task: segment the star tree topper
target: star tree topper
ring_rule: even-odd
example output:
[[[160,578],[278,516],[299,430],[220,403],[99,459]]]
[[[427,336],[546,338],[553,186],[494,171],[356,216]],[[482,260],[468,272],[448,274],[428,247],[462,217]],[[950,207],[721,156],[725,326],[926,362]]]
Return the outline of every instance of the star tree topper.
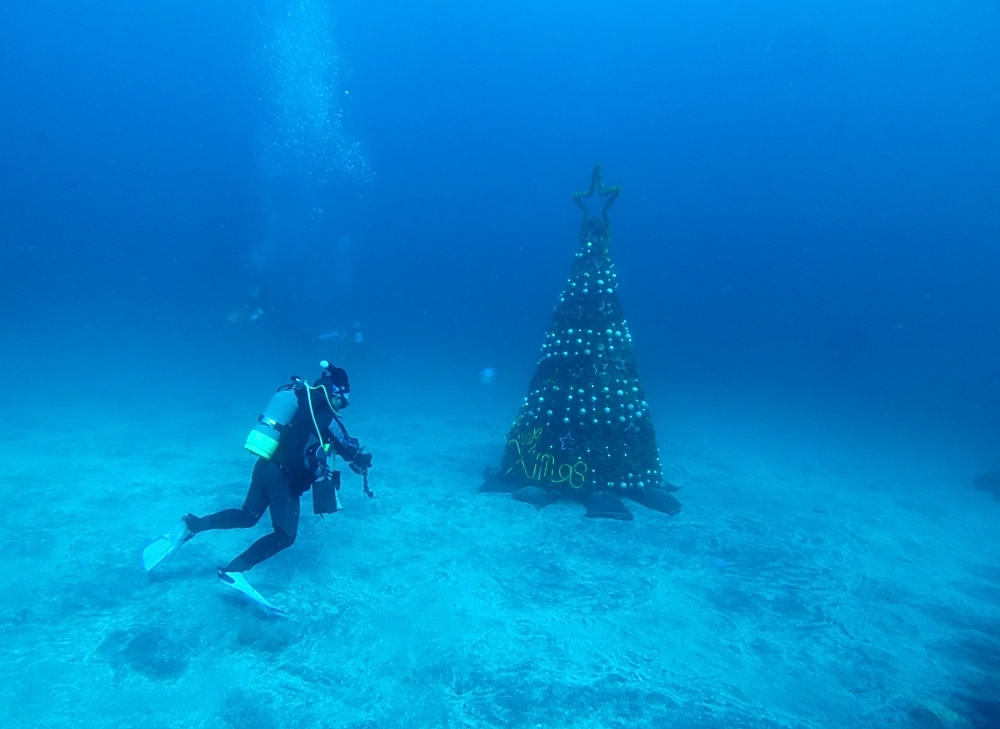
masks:
[[[622,191],[620,186],[605,188],[603,181],[601,164],[596,164],[593,169],[591,183],[588,191],[575,193],[573,197],[574,202],[584,211],[583,225],[598,228],[601,233],[606,233],[609,227],[607,212]]]

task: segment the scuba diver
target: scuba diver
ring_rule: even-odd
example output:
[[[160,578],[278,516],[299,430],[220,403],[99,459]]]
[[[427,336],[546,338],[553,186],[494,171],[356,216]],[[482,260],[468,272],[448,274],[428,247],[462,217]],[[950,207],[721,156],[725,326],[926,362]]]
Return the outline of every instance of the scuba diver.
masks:
[[[242,573],[295,543],[299,519],[301,495],[314,486],[313,503],[315,513],[331,513],[341,509],[336,494],[340,484],[340,473],[335,466],[336,456],[343,458],[354,472],[362,476],[366,496],[374,496],[368,485],[368,472],[373,458],[347,430],[339,413],[349,405],[350,384],[346,371],[323,360],[321,376],[312,384],[294,375],[290,383],[278,389],[247,439],[245,448],[259,457],[253,469],[250,485],[242,507],[226,509],[206,516],[185,515],[172,530],[149,545],[143,552],[144,567],[148,571],[172,554],[185,542],[202,532],[217,529],[249,528],[257,524],[265,510],[269,510],[273,531],[257,540],[228,564],[217,569],[221,580],[268,608],[279,611],[248,584]]]

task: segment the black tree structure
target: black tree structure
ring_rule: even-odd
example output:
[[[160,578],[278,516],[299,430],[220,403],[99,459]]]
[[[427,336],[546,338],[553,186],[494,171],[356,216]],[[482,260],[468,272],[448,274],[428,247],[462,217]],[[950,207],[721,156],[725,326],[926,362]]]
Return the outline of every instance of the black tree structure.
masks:
[[[588,192],[574,194],[574,201],[585,211],[579,234],[580,247],[549,327],[529,391],[506,438],[506,447],[499,472],[488,475],[483,491],[514,491],[514,498],[542,506],[561,496],[578,496],[588,506],[588,515],[630,519],[631,514],[616,496],[627,496],[658,510],[676,514],[681,505],[664,488],[654,429],[618,293],[617,275],[609,254],[610,230],[607,212],[622,190],[618,187],[604,188],[600,164],[595,166]]]

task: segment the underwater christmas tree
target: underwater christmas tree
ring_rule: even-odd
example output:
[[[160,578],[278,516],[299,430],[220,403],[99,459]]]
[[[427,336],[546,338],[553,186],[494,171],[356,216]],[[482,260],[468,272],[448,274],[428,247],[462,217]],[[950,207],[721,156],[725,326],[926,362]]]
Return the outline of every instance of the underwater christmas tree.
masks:
[[[529,391],[508,434],[500,471],[488,476],[483,491],[525,491],[524,498],[514,497],[541,506],[560,496],[578,496],[588,505],[588,515],[630,519],[631,515],[613,494],[624,495],[663,512],[676,513],[681,505],[664,489],[653,425],[618,293],[617,275],[609,255],[610,229],[607,212],[622,190],[618,187],[604,188],[600,164],[594,167],[589,192],[574,194],[574,200],[585,212],[579,235],[580,247],[549,327]]]

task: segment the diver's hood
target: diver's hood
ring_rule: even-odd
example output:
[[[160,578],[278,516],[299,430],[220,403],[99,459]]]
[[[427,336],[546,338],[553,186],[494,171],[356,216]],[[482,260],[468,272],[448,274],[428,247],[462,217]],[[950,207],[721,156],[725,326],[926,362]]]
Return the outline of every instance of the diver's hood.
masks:
[[[313,384],[314,387],[324,386],[330,394],[340,394],[346,401],[350,392],[350,384],[347,372],[343,369],[332,365],[325,361],[320,364],[324,367],[322,374]]]

